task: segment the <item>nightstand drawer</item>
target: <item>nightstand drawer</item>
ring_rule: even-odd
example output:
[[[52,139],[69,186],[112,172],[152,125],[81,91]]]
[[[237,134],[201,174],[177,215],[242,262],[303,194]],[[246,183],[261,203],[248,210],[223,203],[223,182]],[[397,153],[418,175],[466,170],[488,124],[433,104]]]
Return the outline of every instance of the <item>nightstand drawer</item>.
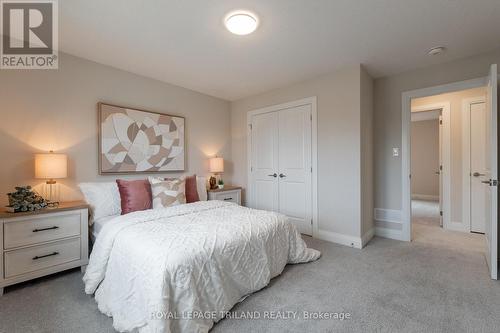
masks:
[[[4,248],[7,249],[50,241],[68,237],[77,236],[80,234],[81,216],[79,212],[66,212],[26,217],[15,218],[4,223]]]
[[[15,276],[47,268],[58,265],[77,260],[80,260],[81,255],[80,242],[80,238],[75,238],[47,244],[10,251],[4,253],[5,278],[9,278]]]
[[[236,203],[240,205],[240,193],[239,189],[234,191],[227,191],[212,193],[211,198],[211,200],[217,200]]]

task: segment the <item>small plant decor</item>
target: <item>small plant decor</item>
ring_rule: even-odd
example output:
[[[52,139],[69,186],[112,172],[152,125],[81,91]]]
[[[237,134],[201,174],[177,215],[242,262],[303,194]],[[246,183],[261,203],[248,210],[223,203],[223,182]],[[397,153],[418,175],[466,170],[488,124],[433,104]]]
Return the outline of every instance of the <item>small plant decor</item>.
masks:
[[[218,180],[218,185],[219,189],[222,189],[224,186],[224,181],[221,179]]]

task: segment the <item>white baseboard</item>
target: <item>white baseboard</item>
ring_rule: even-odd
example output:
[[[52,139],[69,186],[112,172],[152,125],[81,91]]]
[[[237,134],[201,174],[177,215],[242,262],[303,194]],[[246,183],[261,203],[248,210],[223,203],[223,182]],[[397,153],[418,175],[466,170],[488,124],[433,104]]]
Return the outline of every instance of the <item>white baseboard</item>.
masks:
[[[355,248],[362,249],[362,239],[359,237],[355,237],[329,231],[322,230],[320,229],[314,237],[323,240]]]
[[[398,230],[386,228],[376,227],[375,230],[375,235],[379,237],[387,238],[397,240],[404,241],[402,230]]]
[[[439,195],[434,195],[416,194],[412,194],[411,197],[412,199],[416,200],[433,201],[439,201]]]
[[[375,234],[375,228],[372,227],[369,231],[368,231],[362,236],[361,241],[362,248],[364,248],[374,236]]]
[[[452,221],[449,225],[445,226],[443,226],[444,229],[449,230],[457,231],[462,232],[470,232],[469,228],[463,224],[464,223]]]

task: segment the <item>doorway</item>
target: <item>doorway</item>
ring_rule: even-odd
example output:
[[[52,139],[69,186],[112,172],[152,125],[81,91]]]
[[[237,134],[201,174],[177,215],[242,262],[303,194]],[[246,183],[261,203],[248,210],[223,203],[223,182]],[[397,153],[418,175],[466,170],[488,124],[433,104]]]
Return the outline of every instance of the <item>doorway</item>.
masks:
[[[442,117],[443,109],[449,110],[449,102],[444,102],[441,104],[425,105],[416,107],[412,107],[411,120],[411,165],[412,175],[411,180],[412,198],[412,217],[413,233],[416,229],[430,227],[439,228],[443,228],[443,174],[443,128],[444,126]],[[450,200],[447,195],[446,200]]]
[[[462,114],[461,105],[457,111],[453,111],[453,103],[449,114],[454,115],[455,120],[450,118],[448,123],[450,132],[443,131],[442,142],[443,163],[441,176],[443,180],[441,197],[442,201],[443,228],[434,229],[441,231],[438,238],[433,240],[438,242],[442,241],[441,236],[458,235],[458,239],[465,237],[478,237],[482,240],[478,244],[485,246],[484,253],[492,279],[497,279],[498,273],[498,233],[497,188],[498,184],[497,153],[498,142],[497,131],[497,87],[498,77],[496,65],[492,65],[486,77],[406,92],[402,94],[402,171],[402,204],[403,240],[411,241],[416,236],[412,231],[413,227],[412,218],[412,188],[411,179],[412,175],[411,160],[411,109],[418,100],[423,103],[430,104],[430,100],[444,94],[455,94],[472,89],[484,89],[485,101],[483,118],[486,120],[481,122],[481,115],[472,120],[472,126],[483,127],[475,132],[483,134],[483,141],[471,141],[477,148],[482,146],[484,153],[484,170],[477,172],[476,177],[482,186],[478,190],[484,194],[484,200],[478,198],[476,206],[484,212],[485,230],[485,235],[471,233],[471,223],[462,210],[463,198],[463,189],[467,187],[467,182],[462,175],[467,168],[476,166],[464,164],[461,156],[462,150],[462,122],[459,116]],[[446,161],[447,156],[445,147],[448,139],[450,162],[447,169]],[[443,122],[446,123],[447,116],[443,109]],[[468,176],[473,178],[476,171],[471,171]],[[477,105],[473,110],[477,111],[481,106]],[[470,185],[474,184],[474,179],[470,179]],[[476,93],[468,98],[477,97]],[[451,182],[446,184],[447,177]],[[470,217],[471,210],[467,213]],[[479,150],[475,148],[474,153]]]

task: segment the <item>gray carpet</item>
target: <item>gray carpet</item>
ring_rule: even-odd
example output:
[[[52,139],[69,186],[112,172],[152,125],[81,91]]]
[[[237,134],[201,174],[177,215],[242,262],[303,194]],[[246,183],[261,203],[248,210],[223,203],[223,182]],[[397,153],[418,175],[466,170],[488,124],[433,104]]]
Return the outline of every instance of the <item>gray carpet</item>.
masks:
[[[439,206],[439,202],[433,201],[416,200],[412,200],[412,222],[415,223],[439,227],[440,225]]]
[[[483,255],[479,252],[465,248],[457,249],[441,243],[405,243],[375,237],[364,250],[359,250],[308,238],[307,244],[324,252],[322,258],[314,263],[287,266],[283,274],[272,281],[268,287],[254,294],[235,307],[234,311],[299,311],[299,317],[302,311],[349,312],[353,317],[348,320],[255,320],[225,319],[218,323],[211,332],[416,332],[498,332],[500,325],[500,284],[489,279]],[[75,270],[7,288],[4,296],[0,298],[0,332],[112,332],[112,320],[98,312],[94,299],[84,294],[80,271]]]

